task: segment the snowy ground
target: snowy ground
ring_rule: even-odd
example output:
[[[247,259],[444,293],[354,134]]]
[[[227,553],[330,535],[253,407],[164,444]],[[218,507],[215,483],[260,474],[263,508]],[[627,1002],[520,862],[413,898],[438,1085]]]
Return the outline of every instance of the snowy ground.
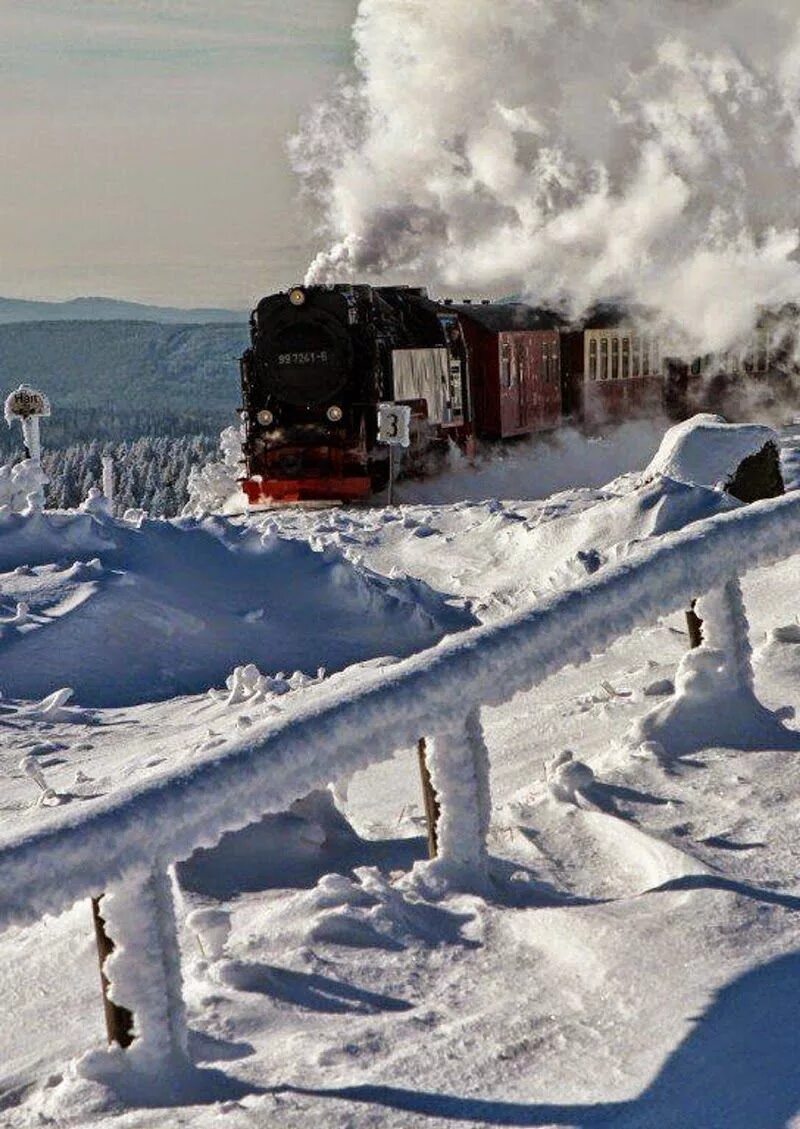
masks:
[[[716,747],[713,716],[702,748],[682,756],[642,754],[624,740],[635,721],[667,698],[686,643],[685,625],[677,616],[636,633],[580,669],[570,669],[483,719],[493,764],[492,895],[424,899],[405,875],[425,853],[415,751],[354,777],[339,813],[327,794],[315,795],[179,867],[183,913],[209,907],[222,912],[183,928],[184,971],[195,1060],[228,1077],[230,1097],[220,1103],[161,1109],[119,1104],[100,1086],[63,1081],[71,1060],[104,1038],[89,906],[0,937],[0,1126],[232,1126],[589,1125],[769,1129],[800,1124],[796,1024],[800,994],[798,846],[800,659],[798,560],[745,578],[758,696],[785,719],[774,748]],[[86,515],[15,520],[0,536],[1,837],[20,827],[88,806],[122,786],[191,759],[257,714],[286,712],[319,689],[317,667],[328,666],[326,681],[359,677],[347,664],[426,647],[445,632],[502,616],[625,555],[634,544],[732,505],[715,490],[618,474],[646,464],[657,443],[640,437],[634,463],[602,457],[607,487],[581,459],[599,457],[588,445],[570,450],[576,487],[543,499],[519,473],[531,472],[524,450],[472,477],[464,466],[396,509],[292,511],[242,522],[115,524]],[[237,703],[223,687],[233,665],[254,661],[265,675],[257,703]],[[800,486],[800,426],[783,436],[787,484]],[[33,806],[41,788],[18,764],[32,756],[58,806]],[[567,749],[593,770],[574,793],[575,774],[553,763]],[[67,684],[75,699],[37,700]]]

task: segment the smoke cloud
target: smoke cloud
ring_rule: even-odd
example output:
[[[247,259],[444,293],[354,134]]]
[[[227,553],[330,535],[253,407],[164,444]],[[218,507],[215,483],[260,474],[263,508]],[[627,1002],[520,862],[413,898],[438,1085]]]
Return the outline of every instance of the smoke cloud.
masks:
[[[759,307],[800,298],[798,171],[800,164],[800,14],[793,0],[526,0],[361,0],[353,31],[357,79],[326,104],[313,108],[290,147],[294,166],[324,209],[326,247],[309,266],[308,283],[354,278],[425,282],[437,289],[523,294],[536,301],[559,300],[577,314],[600,296],[637,300],[655,308],[683,335],[687,351],[729,348],[754,323]]]

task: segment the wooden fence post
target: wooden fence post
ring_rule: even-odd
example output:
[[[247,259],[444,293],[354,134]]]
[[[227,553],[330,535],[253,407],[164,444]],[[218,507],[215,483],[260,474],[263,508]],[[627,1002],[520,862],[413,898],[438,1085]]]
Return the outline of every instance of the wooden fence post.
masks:
[[[417,746],[426,821],[429,858],[436,858],[438,854],[438,823],[440,815],[440,807],[437,795],[433,787],[427,760],[427,747],[425,738],[420,738]]]
[[[114,1002],[109,996],[109,983],[105,966],[107,958],[113,953],[115,947],[105,928],[105,923],[100,910],[100,905],[103,895],[90,899],[98,954],[103,1002],[107,1034],[109,1043],[116,1043],[124,1049],[130,1046],[133,1041],[133,1015],[128,1009]]]
[[[689,608],[686,612],[686,619],[690,644],[690,649],[695,649],[701,646],[703,642],[702,621],[695,610],[697,601],[693,600]]]
[[[486,843],[491,809],[488,755],[480,719],[480,708],[476,707],[461,721],[434,735],[426,745],[430,753],[429,764],[432,785],[438,798],[440,810],[437,826],[437,854],[440,859],[472,873],[473,876],[485,874],[488,860]]]
[[[752,690],[754,681],[748,619],[739,577],[733,576],[717,590],[708,593],[699,599],[699,607],[704,623],[704,640],[708,646],[723,652],[726,657],[726,665],[730,676],[740,688]]]
[[[104,895],[98,943],[103,960],[103,978],[110,1038],[125,1048],[132,1067],[148,1077],[168,1079],[178,1064],[188,1062],[186,1017],[181,985],[180,954],[171,879],[168,871],[141,867],[129,872]]]
[[[785,488],[780,466],[780,454],[776,445],[769,440],[760,451],[743,459],[725,488],[725,492],[745,504],[783,495]],[[703,620],[695,610],[698,601],[694,599],[686,613],[686,618],[691,650],[699,647],[704,643]],[[735,616],[743,607],[739,582],[735,579],[736,590],[729,589],[724,597]],[[716,646],[717,642],[710,642],[710,646]]]

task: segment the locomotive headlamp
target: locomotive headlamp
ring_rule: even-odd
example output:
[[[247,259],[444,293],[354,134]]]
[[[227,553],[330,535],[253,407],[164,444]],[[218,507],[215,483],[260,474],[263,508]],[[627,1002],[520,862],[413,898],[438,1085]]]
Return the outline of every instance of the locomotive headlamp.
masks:
[[[263,409],[258,412],[256,417],[259,424],[263,426],[268,426],[272,424],[274,420],[274,414],[268,409]]]
[[[305,303],[306,297],[304,290],[296,286],[289,291],[289,299],[292,305],[296,306],[300,306]]]
[[[335,423],[341,421],[343,414],[342,408],[336,405],[333,405],[327,409],[326,414],[329,421]]]

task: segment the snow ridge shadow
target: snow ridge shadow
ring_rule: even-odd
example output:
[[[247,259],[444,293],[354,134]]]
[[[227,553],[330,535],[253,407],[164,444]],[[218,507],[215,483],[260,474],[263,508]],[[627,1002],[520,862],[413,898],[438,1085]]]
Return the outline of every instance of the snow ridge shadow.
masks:
[[[797,1069],[796,1023],[800,1008],[800,952],[790,953],[752,969],[720,990],[686,1037],[671,1054],[652,1083],[633,1101],[579,1105],[513,1103],[377,1085],[363,1085],[326,1089],[277,1086],[272,1092],[332,1098],[473,1124],[523,1126],[567,1125],[579,1129],[600,1124],[625,1129],[686,1129],[687,1125],[714,1129],[783,1129],[800,1108],[800,1073]]]
[[[346,982],[317,974],[300,972],[267,964],[232,961],[226,963],[221,971],[221,978],[225,984],[240,991],[263,994],[275,1000],[298,1006],[307,1010],[335,1013],[373,1014],[380,1011],[399,1012],[409,1010],[413,1007],[408,1001],[360,988]]]

